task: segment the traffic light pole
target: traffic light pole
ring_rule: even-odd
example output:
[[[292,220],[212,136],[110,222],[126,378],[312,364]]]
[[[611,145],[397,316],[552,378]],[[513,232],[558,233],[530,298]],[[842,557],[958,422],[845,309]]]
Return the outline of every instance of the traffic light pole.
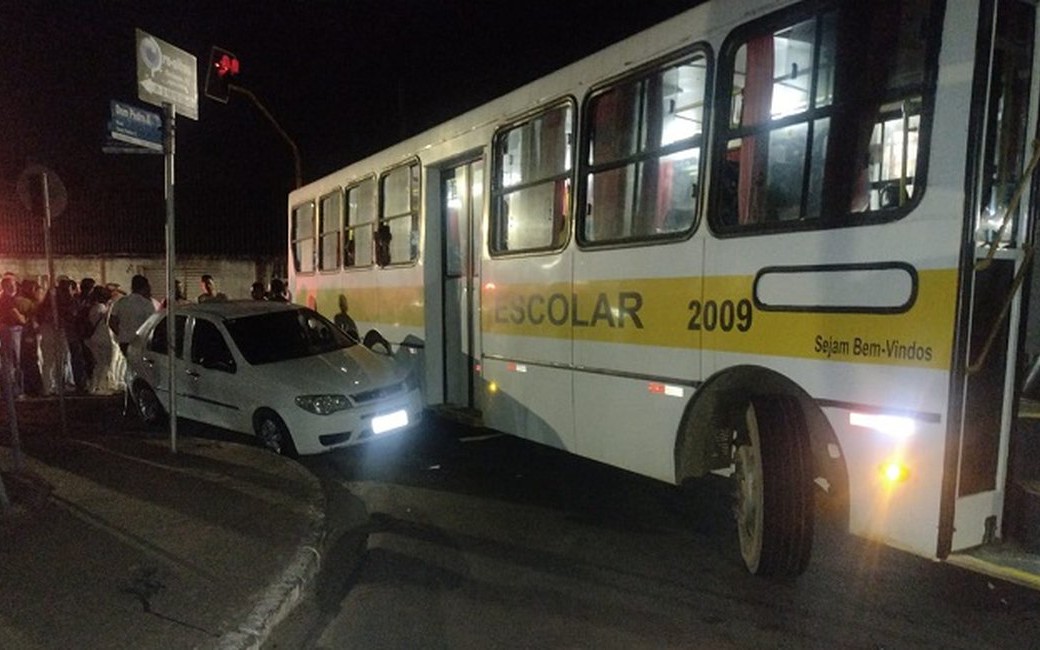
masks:
[[[268,110],[251,91],[245,88],[231,83],[228,88],[249,98],[261,112],[290,147],[294,159],[295,171],[295,188],[302,187],[302,182],[301,159],[297,145]]]

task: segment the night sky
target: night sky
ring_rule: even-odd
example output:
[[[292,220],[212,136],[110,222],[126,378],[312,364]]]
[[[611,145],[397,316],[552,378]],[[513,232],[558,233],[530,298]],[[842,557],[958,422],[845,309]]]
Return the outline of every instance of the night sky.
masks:
[[[28,163],[41,163],[58,173],[68,189],[68,208],[62,219],[72,223],[124,224],[140,220],[161,230],[163,217],[163,156],[102,154],[112,99],[161,111],[136,99],[135,27],[196,56],[202,86],[212,44],[236,53],[243,69],[235,82],[255,93],[296,143],[301,154],[304,183],[316,179],[360,157],[438,123],[698,3],[694,0],[581,0],[479,1],[393,0],[224,2],[183,0],[165,2],[68,0],[64,1],[0,0],[0,205],[11,205],[14,182]],[[293,157],[284,141],[246,97],[233,95],[226,106],[205,97],[200,86],[199,120],[177,119],[176,198],[178,228],[190,237],[204,236],[210,226],[243,226],[255,242],[277,240],[274,250],[283,251],[286,195],[294,185]]]

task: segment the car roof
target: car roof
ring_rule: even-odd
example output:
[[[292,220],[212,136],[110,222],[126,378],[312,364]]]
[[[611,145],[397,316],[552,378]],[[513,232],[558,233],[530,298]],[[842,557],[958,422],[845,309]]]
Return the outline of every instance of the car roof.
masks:
[[[301,309],[301,305],[291,303],[264,301],[248,299],[244,300],[234,300],[212,301],[198,303],[176,304],[175,313],[194,315],[207,315],[221,319],[231,319],[269,313],[289,311]]]

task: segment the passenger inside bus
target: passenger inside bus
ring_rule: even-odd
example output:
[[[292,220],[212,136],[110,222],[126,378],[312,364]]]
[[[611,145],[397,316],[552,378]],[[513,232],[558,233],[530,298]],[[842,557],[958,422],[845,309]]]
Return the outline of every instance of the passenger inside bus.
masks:
[[[391,260],[390,247],[392,236],[389,224],[382,223],[378,226],[375,238],[376,264],[380,266],[386,266],[390,264]]]

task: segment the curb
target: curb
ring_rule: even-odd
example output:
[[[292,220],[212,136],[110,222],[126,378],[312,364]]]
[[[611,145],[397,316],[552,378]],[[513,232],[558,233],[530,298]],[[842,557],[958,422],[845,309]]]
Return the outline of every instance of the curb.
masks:
[[[0,502],[0,523],[7,522],[13,522],[27,516],[43,507],[49,500],[53,491],[53,486],[37,474],[27,470],[17,471],[13,470],[9,471],[0,471]]]
[[[251,598],[252,608],[241,622],[227,621],[233,628],[212,642],[204,642],[196,647],[223,650],[258,650],[281,621],[285,619],[302,600],[308,585],[321,569],[323,545],[328,537],[327,497],[319,480],[301,465],[287,458],[280,458],[278,462],[290,464],[310,486],[312,495],[305,507],[310,524],[280,575],[268,586]],[[33,512],[54,499],[54,486],[37,473],[30,470],[23,472],[7,471],[6,466],[0,478],[7,490],[12,506],[0,518],[3,523],[10,524],[32,516]],[[144,444],[166,444],[143,437]],[[266,451],[251,450],[277,459],[276,455]],[[0,452],[9,451],[8,447],[0,445]]]
[[[305,535],[281,577],[269,586],[261,595],[253,609],[235,630],[225,633],[213,647],[219,650],[258,650],[278,624],[288,616],[303,597],[307,586],[320,570],[322,562],[321,548],[328,534],[326,510],[327,499],[319,485],[321,499],[312,504],[313,520],[310,532]],[[318,481],[301,467],[300,471],[306,472],[313,480]]]

